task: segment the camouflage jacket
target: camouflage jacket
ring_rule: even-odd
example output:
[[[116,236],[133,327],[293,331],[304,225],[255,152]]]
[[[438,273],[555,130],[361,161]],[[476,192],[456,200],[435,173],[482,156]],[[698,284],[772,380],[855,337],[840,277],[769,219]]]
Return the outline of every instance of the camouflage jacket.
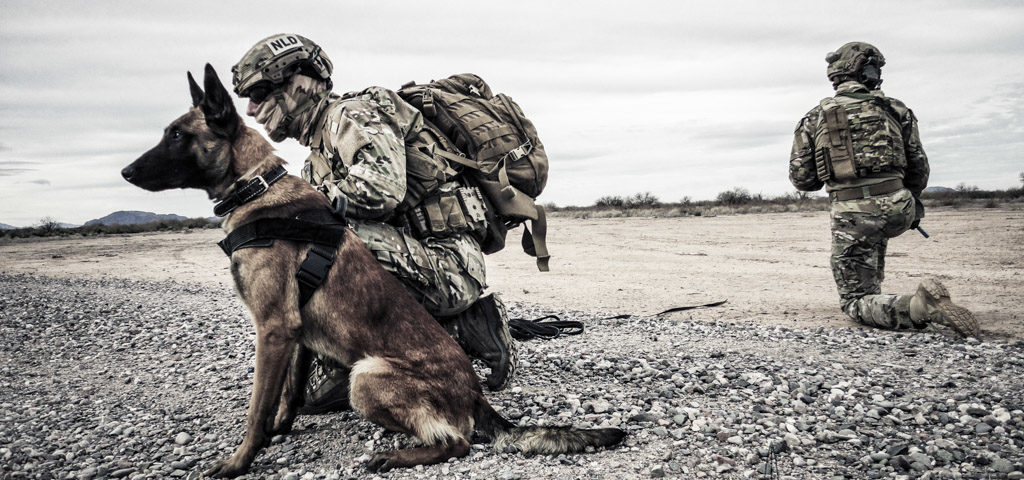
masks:
[[[372,87],[365,90],[340,96],[333,94],[328,97],[314,121],[314,128],[309,145],[312,150],[303,167],[302,177],[326,194],[332,202],[340,196],[348,200],[348,215],[357,219],[385,219],[402,200],[406,192],[406,139],[415,137],[424,126],[420,112],[403,100],[394,92],[381,87]]]
[[[885,98],[898,116],[895,120],[899,123],[902,133],[903,150],[907,167],[867,177],[841,183],[830,181],[826,184],[817,175],[815,156],[818,151],[814,140],[822,127],[822,109],[820,105],[813,108],[801,119],[795,130],[789,168],[790,181],[800,191],[814,191],[826,186],[829,191],[863,186],[881,182],[890,178],[902,178],[904,185],[917,198],[926,186],[929,174],[929,164],[920,140],[916,119],[911,110],[898,100],[886,96],[879,90],[869,91],[865,86],[857,82],[849,81],[839,85],[834,100],[841,105],[851,103],[859,100],[845,95],[851,93],[860,95],[867,94]]]

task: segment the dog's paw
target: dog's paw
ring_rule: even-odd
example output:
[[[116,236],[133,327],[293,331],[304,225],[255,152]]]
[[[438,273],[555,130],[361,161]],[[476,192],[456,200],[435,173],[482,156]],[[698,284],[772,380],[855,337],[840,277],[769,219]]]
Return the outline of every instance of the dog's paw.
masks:
[[[380,453],[371,458],[366,464],[367,469],[372,472],[381,473],[391,470],[394,467],[390,464],[391,456],[385,453]]]
[[[281,416],[279,415],[275,420],[272,428],[269,434],[270,437],[278,435],[286,435],[292,431],[295,418],[295,415]]]
[[[219,461],[211,468],[204,472],[204,475],[216,478],[233,478],[243,474],[248,470],[248,466],[238,465],[238,462],[233,461],[233,457]]]

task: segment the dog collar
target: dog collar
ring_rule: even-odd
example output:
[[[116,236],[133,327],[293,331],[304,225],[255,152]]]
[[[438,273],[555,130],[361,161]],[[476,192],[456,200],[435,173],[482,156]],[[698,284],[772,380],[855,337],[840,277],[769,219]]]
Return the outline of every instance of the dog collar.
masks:
[[[222,201],[218,203],[214,206],[214,214],[219,217],[223,217],[242,205],[260,196],[268,190],[269,186],[284,177],[288,173],[284,167],[280,165],[263,174],[256,176],[248,181],[245,186],[235,190]]]

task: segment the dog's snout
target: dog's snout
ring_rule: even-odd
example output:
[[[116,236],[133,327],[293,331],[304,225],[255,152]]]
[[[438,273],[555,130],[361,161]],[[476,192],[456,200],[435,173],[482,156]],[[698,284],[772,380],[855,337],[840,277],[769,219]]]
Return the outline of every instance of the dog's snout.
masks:
[[[135,173],[134,169],[132,165],[129,165],[121,170],[121,174],[124,179],[130,181]]]

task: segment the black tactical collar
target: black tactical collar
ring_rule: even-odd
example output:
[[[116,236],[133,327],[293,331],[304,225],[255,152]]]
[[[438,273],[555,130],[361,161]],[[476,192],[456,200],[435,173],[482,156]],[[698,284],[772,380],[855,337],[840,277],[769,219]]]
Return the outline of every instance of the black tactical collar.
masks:
[[[220,218],[230,213],[238,207],[258,197],[267,191],[270,186],[288,173],[284,167],[280,165],[263,174],[258,175],[251,179],[242,187],[235,190],[231,193],[223,200],[214,206],[214,214]]]

